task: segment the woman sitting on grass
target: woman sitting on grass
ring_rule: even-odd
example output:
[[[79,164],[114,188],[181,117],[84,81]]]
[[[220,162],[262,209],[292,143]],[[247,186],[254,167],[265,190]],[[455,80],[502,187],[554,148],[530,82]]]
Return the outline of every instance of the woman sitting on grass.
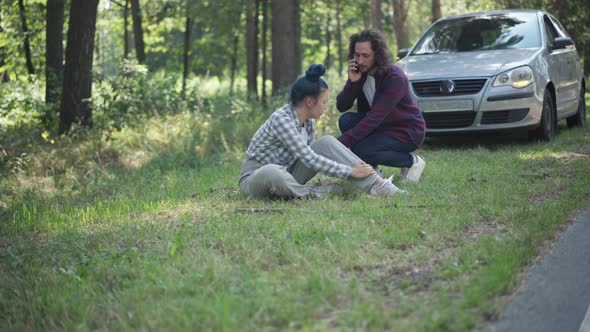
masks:
[[[355,186],[375,196],[392,196],[404,192],[391,183],[390,179],[383,179],[375,173],[371,165],[364,162],[332,136],[324,136],[315,141],[314,137],[316,125],[315,120],[320,118],[327,108],[329,93],[327,84],[321,77],[325,72],[324,65],[311,65],[304,76],[297,79],[293,84],[290,95],[291,102],[276,110],[255,134],[250,143],[242,166],[239,184],[240,190],[245,194],[257,197],[286,198],[294,198],[312,195],[319,197],[326,188],[304,185],[319,172],[332,177],[347,179]]]

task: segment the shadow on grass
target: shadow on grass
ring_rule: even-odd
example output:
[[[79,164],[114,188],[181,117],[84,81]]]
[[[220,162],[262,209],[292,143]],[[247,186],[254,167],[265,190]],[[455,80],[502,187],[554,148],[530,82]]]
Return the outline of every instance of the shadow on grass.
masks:
[[[451,134],[432,136],[427,136],[424,146],[427,148],[434,150],[447,149],[468,149],[480,147],[485,147],[491,150],[503,148],[510,146],[524,146],[533,142],[528,139],[525,133],[510,134],[504,133],[467,133],[463,134]]]
[[[424,147],[434,150],[447,149],[469,149],[473,148],[484,147],[490,150],[495,150],[508,147],[524,147],[539,144],[546,144],[550,142],[528,137],[530,133],[526,130],[519,130],[512,132],[504,131],[500,132],[496,131],[484,132],[477,133],[477,132],[454,134],[442,134],[428,135],[425,141]],[[564,121],[560,121],[557,126],[557,131],[554,140],[558,138],[563,134],[576,128],[569,128]]]

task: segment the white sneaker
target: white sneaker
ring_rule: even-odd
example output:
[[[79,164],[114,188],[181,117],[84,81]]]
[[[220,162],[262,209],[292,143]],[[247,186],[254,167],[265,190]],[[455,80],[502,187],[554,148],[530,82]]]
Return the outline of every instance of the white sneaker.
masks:
[[[373,185],[370,190],[370,194],[374,196],[394,196],[398,194],[403,194],[407,193],[407,191],[400,189],[394,185],[391,181],[392,177],[387,178],[389,179],[383,179],[382,183],[381,183],[377,185]]]
[[[400,175],[401,173],[407,180],[415,182],[418,182],[424,170],[426,162],[419,156],[414,154],[414,161],[413,165],[409,168],[405,168],[407,171],[404,176],[404,168],[400,171]]]

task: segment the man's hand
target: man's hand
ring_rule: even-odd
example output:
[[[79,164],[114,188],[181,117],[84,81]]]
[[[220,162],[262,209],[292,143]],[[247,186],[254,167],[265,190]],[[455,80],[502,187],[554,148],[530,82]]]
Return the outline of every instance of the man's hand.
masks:
[[[372,166],[362,161],[360,161],[352,166],[349,175],[350,178],[359,179],[365,178],[374,173],[375,172]]]
[[[349,59],[348,68],[348,76],[349,80],[353,82],[358,81],[361,77],[361,72],[359,71],[358,64],[355,59]]]

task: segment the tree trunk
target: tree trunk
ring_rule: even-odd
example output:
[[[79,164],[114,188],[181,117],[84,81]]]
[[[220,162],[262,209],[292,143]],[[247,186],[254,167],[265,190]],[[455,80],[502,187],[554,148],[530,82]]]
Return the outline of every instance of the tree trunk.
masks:
[[[262,104],[266,107],[266,98],[267,94],[266,90],[267,72],[267,43],[268,21],[268,0],[261,0],[262,2],[262,46],[262,62],[261,66],[262,78],[262,89],[261,94],[262,100]]]
[[[131,0],[132,13],[133,23],[134,39],[136,52],[136,56],[139,63],[144,64],[145,62],[145,48],[144,44],[142,22],[141,13],[139,0]]]
[[[583,69],[584,77],[586,77],[587,78],[586,83],[586,91],[590,91],[590,84],[587,82],[590,82],[590,48],[586,48],[582,50],[583,56]]]
[[[6,64],[6,59],[5,61],[6,55],[6,50],[2,47],[0,47],[0,68],[3,68]],[[4,83],[9,81],[8,76],[8,74],[6,70],[2,70],[1,72],[0,70],[0,83]],[[0,27],[0,32],[2,32],[2,30]]]
[[[63,34],[64,16],[65,0],[47,0],[46,23],[46,97],[45,99],[46,103],[56,103],[59,99],[60,91],[63,79]]]
[[[393,15],[393,25],[396,37],[398,50],[400,49],[409,47],[409,35],[407,23],[407,9],[405,5],[405,0],[393,0],[392,2],[394,14]]]
[[[230,96],[233,96],[233,91],[235,79],[235,73],[237,69],[237,53],[239,40],[239,36],[237,32],[234,35],[233,50],[231,66],[230,85],[230,93],[229,91]]]
[[[193,21],[190,10],[189,1],[187,0],[186,5],[186,19],[184,40],[183,65],[182,93],[184,96],[186,87],[186,82],[190,69],[190,58],[191,40],[191,36]]]
[[[129,52],[129,39],[130,39],[128,27],[128,18],[129,0],[125,0],[124,5],[123,13],[124,17],[124,58],[128,60]]]
[[[9,81],[9,76],[7,70],[2,70],[1,68],[3,68],[6,64],[6,60],[8,57],[8,53],[5,47],[1,46],[0,45],[0,83],[10,82]],[[0,6],[0,17],[4,17],[3,14],[3,6]],[[0,33],[3,33],[4,31],[1,24],[0,25]]]
[[[247,96],[249,100],[252,95],[258,98],[257,87],[258,61],[259,56],[258,53],[258,24],[259,4],[259,0],[246,0],[246,51],[247,73]]]
[[[381,31],[382,29],[382,25],[381,4],[381,0],[371,0],[371,23],[373,28],[378,30]]]
[[[293,24],[294,38],[294,57],[295,61],[294,80],[301,73],[302,69],[302,62],[303,52],[301,42],[302,31],[301,28],[301,11],[300,6],[301,0],[294,0],[294,12],[293,16],[294,20]]]
[[[94,55],[94,61],[96,61],[95,64],[99,67],[101,67],[102,63],[101,44],[101,35],[100,30],[99,32],[95,34],[95,38]]]
[[[332,59],[331,48],[332,38],[331,17],[331,13],[328,13],[326,25],[326,56],[324,62],[324,64],[326,68],[330,68],[331,67]]]
[[[0,72],[0,83],[6,83],[10,81],[7,71],[4,71]],[[4,59],[3,54],[4,50],[2,49],[0,49],[0,67],[3,67],[6,63]]]
[[[301,71],[301,38],[300,15],[300,0],[275,0],[271,2],[272,14],[272,21],[271,25],[272,35],[272,68],[271,72],[273,85],[272,89],[273,95],[278,95],[295,80]]]
[[[29,75],[34,75],[35,71],[33,65],[31,56],[30,41],[30,36],[31,32],[28,29],[26,17],[26,13],[24,4],[23,0],[18,0],[19,9],[22,27],[23,32],[24,36],[24,48],[26,60],[26,64]]]
[[[8,82],[9,80],[8,74],[6,70],[2,70],[1,68],[3,68],[6,64],[7,52],[5,48],[5,47],[0,46],[0,83]],[[0,5],[0,18],[2,15],[2,8]],[[1,25],[0,26],[0,33],[3,33],[3,29]]]
[[[71,2],[67,44],[66,51],[66,59],[64,73],[59,128],[60,135],[67,132],[71,129],[73,124],[77,123],[84,127],[92,127],[92,112],[87,99],[91,97],[92,79],[92,66],[97,10],[99,0],[72,0]]]
[[[432,6],[432,23],[433,23],[442,17],[441,6],[440,0],[432,0],[431,4]]]
[[[344,52],[342,40],[341,14],[341,4],[340,0],[336,0],[336,34],[338,54],[338,63],[339,61],[338,70],[339,74],[342,75],[344,66],[343,61]]]
[[[561,17],[562,1],[560,0],[552,0],[550,3],[551,8],[552,10],[552,14],[556,17]]]
[[[506,5],[506,9],[514,9],[518,8],[518,3],[517,5],[516,1],[512,0],[507,0]]]

